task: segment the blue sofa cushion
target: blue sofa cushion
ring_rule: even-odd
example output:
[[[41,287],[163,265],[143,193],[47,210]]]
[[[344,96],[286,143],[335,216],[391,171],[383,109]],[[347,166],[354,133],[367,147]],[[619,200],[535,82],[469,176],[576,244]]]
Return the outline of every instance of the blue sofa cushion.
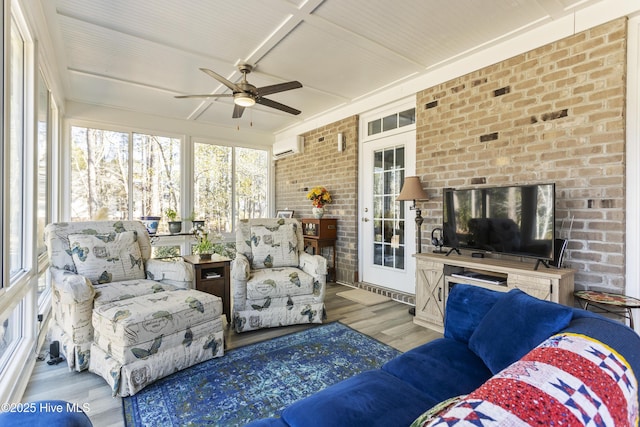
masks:
[[[438,402],[430,398],[401,380],[382,370],[373,370],[364,372],[320,391],[311,396],[296,402],[284,409],[281,415],[283,420],[291,427],[324,427],[328,426],[337,427],[378,427],[408,426],[422,413]]]
[[[469,348],[480,357],[494,374],[500,371],[519,359],[551,335],[566,327],[572,319],[573,310],[569,307],[535,298],[517,289],[513,289],[497,301],[485,316],[476,329],[469,340]]]
[[[478,387],[492,376],[491,372],[480,358],[468,348],[466,344],[447,338],[440,338],[413,349],[393,359],[385,364],[382,369],[416,388],[437,402],[459,395],[469,393]]]
[[[47,400],[19,404],[22,410],[0,412],[0,426],[25,427],[92,427],[92,423],[86,413],[82,411],[81,407],[65,401],[59,400]]]
[[[504,293],[491,290],[477,286],[465,284],[456,284],[451,290],[447,300],[444,324],[444,337],[453,339],[462,343],[468,343],[471,336],[481,321],[487,313],[499,299],[505,295]]]

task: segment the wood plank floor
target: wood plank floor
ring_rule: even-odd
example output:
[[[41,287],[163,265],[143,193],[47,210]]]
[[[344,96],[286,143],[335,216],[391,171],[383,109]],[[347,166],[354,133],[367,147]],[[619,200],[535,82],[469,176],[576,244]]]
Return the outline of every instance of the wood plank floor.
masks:
[[[124,425],[121,398],[112,398],[109,386],[102,378],[87,371],[79,373],[69,371],[65,363],[51,366],[44,361],[37,361],[23,398],[23,402],[50,399],[58,399],[89,406],[88,414],[95,427],[119,427]],[[341,285],[332,283],[327,285],[327,292],[325,300],[327,311],[327,322],[338,321],[391,346],[403,352],[434,339],[441,337],[441,334],[413,324],[412,317],[408,312],[408,306],[394,301],[390,301],[368,307],[335,295],[351,288]],[[238,334],[227,328],[225,335],[227,350],[309,328],[306,324],[286,327],[260,330]]]

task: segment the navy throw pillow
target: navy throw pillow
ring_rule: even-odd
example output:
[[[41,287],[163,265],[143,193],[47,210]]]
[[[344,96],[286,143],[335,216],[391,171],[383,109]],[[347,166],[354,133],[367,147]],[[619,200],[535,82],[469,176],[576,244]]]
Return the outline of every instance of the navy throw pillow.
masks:
[[[482,359],[494,375],[522,357],[550,336],[556,333],[568,325],[572,317],[572,311],[570,307],[547,301],[540,300],[514,288],[497,301],[487,313],[469,339],[469,348]]]
[[[451,290],[447,298],[444,325],[444,337],[453,339],[467,345],[471,336],[487,313],[500,298],[506,296],[506,293],[492,290],[473,285],[463,284],[456,284]]]

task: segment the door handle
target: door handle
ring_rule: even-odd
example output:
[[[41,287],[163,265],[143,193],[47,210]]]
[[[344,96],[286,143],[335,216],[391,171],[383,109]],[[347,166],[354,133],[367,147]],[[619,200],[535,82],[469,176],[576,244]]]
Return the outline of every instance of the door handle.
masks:
[[[362,222],[368,222],[369,220],[368,218],[364,217],[361,218]]]

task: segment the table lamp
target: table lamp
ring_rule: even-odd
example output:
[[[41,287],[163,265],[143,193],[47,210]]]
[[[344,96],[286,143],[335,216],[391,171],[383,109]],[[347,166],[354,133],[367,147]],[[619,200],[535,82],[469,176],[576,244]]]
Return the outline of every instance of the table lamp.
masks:
[[[421,226],[423,222],[423,219],[421,215],[421,211],[416,205],[416,200],[428,200],[428,195],[423,189],[420,180],[418,176],[410,176],[405,178],[401,191],[396,200],[399,201],[406,201],[413,200],[413,205],[409,208],[416,211],[416,216],[415,220],[416,224],[417,240],[417,253],[421,253]]]

